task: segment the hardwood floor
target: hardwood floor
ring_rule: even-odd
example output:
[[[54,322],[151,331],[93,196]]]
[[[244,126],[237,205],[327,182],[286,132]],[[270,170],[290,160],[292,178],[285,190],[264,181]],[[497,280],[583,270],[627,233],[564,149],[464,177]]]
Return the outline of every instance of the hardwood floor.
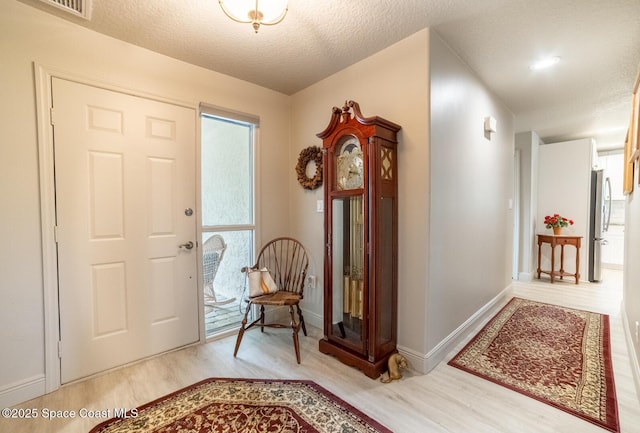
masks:
[[[355,370],[318,351],[318,340],[322,335],[321,329],[309,328],[309,337],[300,336],[302,363],[296,365],[290,331],[282,330],[268,330],[261,336],[259,330],[246,333],[237,358],[232,356],[236,335],[205,344],[173,352],[64,387],[55,392],[18,406],[24,408],[63,410],[133,408],[208,377],[242,377],[308,379],[318,383],[397,433],[442,432],[506,432],[531,433],[560,432],[603,433],[603,429],[552,407],[442,363],[426,376],[406,371],[402,380],[388,384],[372,380]],[[640,405],[634,384],[620,315],[621,285],[620,272],[607,272],[603,283],[577,285],[567,282],[551,284],[544,280],[527,283],[514,282],[512,292],[514,296],[610,314],[611,320],[613,362],[622,433],[640,432]],[[86,432],[105,418],[84,418],[45,420],[40,417],[34,420],[13,420],[0,418],[0,433],[40,432]],[[450,357],[463,347],[464,342],[451,352]],[[486,316],[487,321],[497,309]]]

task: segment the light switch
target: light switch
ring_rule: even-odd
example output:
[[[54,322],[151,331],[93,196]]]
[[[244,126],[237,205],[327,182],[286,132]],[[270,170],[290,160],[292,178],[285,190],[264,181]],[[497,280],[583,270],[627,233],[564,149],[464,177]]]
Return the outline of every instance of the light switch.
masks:
[[[324,213],[323,212],[324,207],[323,200],[319,199],[321,200],[317,200],[316,205],[316,212],[320,213]]]

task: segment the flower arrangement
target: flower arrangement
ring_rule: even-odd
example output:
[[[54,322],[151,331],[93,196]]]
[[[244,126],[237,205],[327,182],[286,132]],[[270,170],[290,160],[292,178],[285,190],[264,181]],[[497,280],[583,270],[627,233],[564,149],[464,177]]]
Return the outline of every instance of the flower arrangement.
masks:
[[[544,223],[547,228],[551,228],[566,227],[575,224],[573,220],[563,217],[557,213],[552,216],[547,215],[544,219]]]

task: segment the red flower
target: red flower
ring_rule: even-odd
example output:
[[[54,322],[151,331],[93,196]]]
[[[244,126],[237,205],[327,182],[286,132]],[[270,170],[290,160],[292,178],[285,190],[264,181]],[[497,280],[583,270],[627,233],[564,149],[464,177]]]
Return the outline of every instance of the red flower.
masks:
[[[566,227],[569,225],[573,225],[574,221],[562,216],[556,212],[553,216],[548,215],[544,217],[544,224],[546,228],[561,227]]]

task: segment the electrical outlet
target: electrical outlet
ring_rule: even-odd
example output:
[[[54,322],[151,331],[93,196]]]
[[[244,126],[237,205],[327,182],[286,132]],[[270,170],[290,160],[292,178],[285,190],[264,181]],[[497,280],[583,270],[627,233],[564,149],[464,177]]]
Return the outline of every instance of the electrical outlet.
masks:
[[[308,283],[310,288],[315,288],[316,286],[316,277],[315,275],[312,275],[308,276]]]

